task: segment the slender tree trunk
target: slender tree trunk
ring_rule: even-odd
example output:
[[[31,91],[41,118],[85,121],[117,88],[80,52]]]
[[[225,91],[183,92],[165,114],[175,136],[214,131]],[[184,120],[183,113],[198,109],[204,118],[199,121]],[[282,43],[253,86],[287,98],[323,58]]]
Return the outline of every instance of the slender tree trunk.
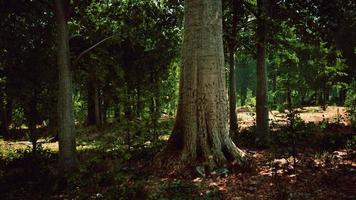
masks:
[[[113,102],[115,106],[114,111],[115,120],[118,122],[120,122],[121,118],[121,109],[120,104],[119,106],[120,101],[119,97],[115,97],[114,100],[114,102]]]
[[[137,85],[136,96],[136,103],[135,108],[136,106],[135,114],[136,112],[136,117],[140,117],[142,116],[143,108],[142,96],[141,92],[142,93],[141,89],[139,85]]]
[[[241,106],[245,106],[247,97],[247,89],[244,85],[244,87],[241,87],[241,94],[240,92],[241,98]]]
[[[1,105],[2,103],[1,101],[0,103],[1,107],[0,108],[1,109],[0,112],[0,121],[1,119],[0,123],[1,127],[0,125],[0,135],[8,135],[9,131],[9,127],[7,118],[7,114],[6,110],[5,105]]]
[[[11,123],[12,119],[12,101],[7,95],[5,91],[0,97],[0,136],[1,134],[5,135],[9,135],[9,127]],[[4,103],[5,102],[7,103]]]
[[[228,159],[234,160],[240,165],[244,164],[245,158],[245,154],[242,150],[238,149],[229,136],[228,115],[228,97],[226,89],[222,33],[222,12],[221,1],[213,0],[184,0],[185,11],[184,34],[182,56],[183,55],[180,82],[180,93],[176,121],[174,129],[166,149],[161,155],[172,153],[172,151],[178,152],[181,164],[185,166],[200,163],[211,169],[226,164]],[[173,163],[172,159],[158,159],[160,163],[164,162]]]
[[[100,104],[99,93],[98,84],[96,78],[90,77],[87,84],[88,94],[87,105],[87,124],[88,126],[95,125],[96,127],[100,127],[101,126],[100,113]]]
[[[69,48],[68,32],[67,21],[67,10],[66,3],[62,0],[55,0],[56,15],[57,27],[57,34],[58,38],[57,45],[57,59],[59,70],[59,84],[58,101],[59,135],[59,161],[60,169],[64,172],[68,172],[72,169],[77,168],[76,149],[74,119],[72,100],[72,75],[70,67]]]
[[[107,123],[107,115],[108,103],[104,96],[104,92],[101,96],[102,105],[101,108],[101,126],[102,126]]]
[[[257,20],[257,30],[256,34],[257,40],[257,70],[256,68],[257,76],[256,99],[256,133],[260,139],[267,139],[269,133],[268,114],[268,100],[267,91],[268,93],[267,86],[267,72],[265,64],[266,32],[266,26],[265,21],[266,16],[265,1],[263,0],[259,0],[257,1],[259,12],[259,16]]]
[[[36,133],[37,123],[38,125],[39,114],[37,110],[37,91],[35,88],[32,99],[28,108],[27,121],[28,119],[29,129],[30,133],[29,133],[31,144],[32,142],[32,151],[33,155],[36,155],[37,149],[37,142],[38,136]]]
[[[12,123],[13,115],[13,100],[9,97],[7,95],[6,102],[6,112],[7,124],[9,127]]]
[[[134,94],[132,91],[132,89],[127,88],[126,93],[126,97],[125,101],[124,108],[125,117],[126,119],[131,121],[132,120],[135,118],[135,111],[134,107],[133,103],[134,105],[134,100],[132,99]]]
[[[100,110],[101,105],[100,94],[97,81],[95,79],[94,84],[94,88],[93,92],[94,102],[95,125],[98,127],[101,127],[101,108]]]
[[[344,103],[346,98],[347,90],[343,88],[342,87],[339,91],[339,103],[338,101],[339,105],[344,105]]]
[[[277,76],[275,75],[273,75],[272,80],[272,91],[275,92],[276,92],[277,88]],[[276,98],[273,94],[273,98],[272,101],[273,99],[273,104],[276,105]]]
[[[329,90],[327,86],[324,86],[323,95],[323,110],[326,110],[327,105],[329,102]]]
[[[238,125],[236,109],[236,81],[235,62],[235,54],[233,49],[229,49],[231,50],[229,54],[229,63],[230,67],[229,74],[229,98],[230,118],[230,132],[233,133],[237,133],[238,129]]]
[[[232,21],[232,28],[230,37],[229,42],[229,64],[230,68],[229,73],[229,94],[230,124],[230,132],[233,133],[237,133],[238,129],[238,125],[236,109],[236,76],[235,61],[236,41],[237,29],[238,17],[237,13],[238,5],[238,1],[233,1],[233,8],[232,14],[233,12]]]
[[[87,88],[87,124],[88,126],[95,125],[96,120],[95,119],[95,102],[94,97],[95,99],[93,81],[89,80],[88,79]]]
[[[318,106],[322,106],[323,104],[323,91],[322,90],[318,90],[318,96],[317,97],[318,101],[317,99],[317,104]]]
[[[286,102],[288,110],[291,110],[292,108],[292,101],[291,94],[291,90],[290,86],[287,86],[286,97]]]
[[[153,132],[153,141],[156,142],[158,141],[157,127],[158,119],[157,114],[158,116],[157,100],[155,96],[152,96],[151,99],[150,113],[151,115],[151,121]]]

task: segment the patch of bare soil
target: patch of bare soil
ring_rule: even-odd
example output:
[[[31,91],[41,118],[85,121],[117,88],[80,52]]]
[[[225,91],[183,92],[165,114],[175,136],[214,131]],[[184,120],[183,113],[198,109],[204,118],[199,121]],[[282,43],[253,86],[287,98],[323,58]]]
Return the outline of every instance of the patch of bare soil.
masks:
[[[333,106],[328,106],[325,111],[319,107],[304,107],[296,109],[299,117],[306,122],[310,122],[317,123],[324,121],[323,120],[331,123],[335,123],[335,122],[346,125],[349,125],[350,123],[347,116],[347,111],[345,107]],[[238,114],[238,119],[239,127],[243,128],[247,128],[253,126],[255,122],[255,113],[256,112],[241,108],[237,110]],[[269,114],[270,124],[273,120],[273,122],[279,125],[283,125],[287,123],[287,110],[284,112],[272,111]]]

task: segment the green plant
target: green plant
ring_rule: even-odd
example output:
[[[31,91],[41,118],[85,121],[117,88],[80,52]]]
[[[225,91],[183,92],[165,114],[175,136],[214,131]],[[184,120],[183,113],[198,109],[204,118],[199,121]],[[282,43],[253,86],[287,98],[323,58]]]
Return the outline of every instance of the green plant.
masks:
[[[348,89],[347,96],[346,94],[345,106],[348,107],[348,111],[349,117],[351,124],[352,127],[356,127],[356,81],[353,81],[350,85]]]
[[[345,147],[348,149],[355,149],[356,147],[356,136],[354,135],[351,139],[347,140],[346,143]]]

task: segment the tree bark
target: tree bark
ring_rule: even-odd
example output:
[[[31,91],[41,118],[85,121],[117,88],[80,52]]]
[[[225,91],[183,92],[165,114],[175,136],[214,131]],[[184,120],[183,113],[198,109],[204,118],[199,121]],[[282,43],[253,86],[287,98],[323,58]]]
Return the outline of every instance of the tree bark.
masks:
[[[233,1],[232,12],[233,13],[232,20],[232,27],[231,34],[229,42],[229,64],[230,68],[229,73],[229,97],[230,119],[230,132],[233,133],[237,133],[238,131],[238,125],[236,109],[236,75],[235,62],[236,40],[237,31],[238,15],[237,16],[238,3],[237,1]]]
[[[8,97],[6,92],[2,92],[4,93],[0,96],[0,135],[9,135],[10,132],[9,127],[12,122],[12,108],[13,104],[12,100]],[[4,103],[5,102],[7,103]]]
[[[292,102],[291,93],[291,89],[289,85],[288,84],[286,91],[286,103],[288,110],[291,110],[292,108]]]
[[[93,98],[94,102],[94,106],[95,120],[95,124],[97,127],[101,127],[102,122],[101,117],[101,106],[100,91],[98,87],[98,84],[96,80],[94,82],[94,100]]]
[[[9,133],[9,126],[7,118],[7,114],[6,109],[4,105],[1,105],[0,110],[1,108],[0,113],[0,135],[8,135]],[[1,101],[0,104],[2,103]]]
[[[257,29],[256,33],[257,41],[257,67],[256,71],[257,75],[256,100],[256,132],[257,136],[261,139],[267,139],[269,132],[268,115],[268,111],[267,80],[267,72],[265,64],[266,32],[266,26],[265,22],[266,18],[266,13],[265,9],[266,5],[264,0],[258,0],[257,3],[258,4],[259,16],[257,20]]]
[[[76,148],[75,136],[74,119],[72,100],[72,73],[70,69],[69,46],[68,34],[67,19],[67,10],[68,8],[64,5],[68,5],[62,0],[55,0],[55,4],[57,27],[57,59],[59,70],[59,81],[58,104],[58,112],[59,134],[59,161],[60,169],[65,173],[77,167]]]
[[[87,84],[88,94],[87,105],[87,125],[89,126],[94,125],[98,127],[102,126],[101,125],[100,112],[100,106],[99,93],[98,84],[96,78],[90,77]],[[94,76],[96,75],[92,75],[90,76]]]
[[[32,98],[27,107],[28,111],[27,112],[27,119],[29,128],[29,132],[30,140],[32,144],[32,151],[33,155],[36,155],[37,149],[37,144],[38,136],[36,133],[37,124],[38,124],[40,120],[39,121],[40,117],[37,108],[37,97],[38,99],[37,89],[34,89],[33,95]]]
[[[238,125],[236,109],[236,81],[235,62],[235,56],[234,49],[229,49],[231,50],[229,54],[229,63],[230,67],[229,76],[229,97],[230,123],[230,132],[233,133],[237,133],[238,131]]]
[[[236,146],[229,136],[228,113],[228,99],[225,78],[223,47],[222,28],[222,12],[221,1],[213,0],[184,0],[185,11],[184,34],[182,56],[183,55],[180,82],[180,93],[175,126],[167,147],[161,155],[167,153],[178,152],[180,162],[183,166],[192,165],[199,163],[211,169],[224,165],[230,159],[241,165],[245,163],[245,153]],[[172,160],[157,159],[161,165],[165,162],[169,164],[173,162]]]
[[[94,90],[93,81],[89,79],[87,85],[87,124],[88,126],[95,125],[95,102],[94,97],[95,99],[94,92],[95,94]]]

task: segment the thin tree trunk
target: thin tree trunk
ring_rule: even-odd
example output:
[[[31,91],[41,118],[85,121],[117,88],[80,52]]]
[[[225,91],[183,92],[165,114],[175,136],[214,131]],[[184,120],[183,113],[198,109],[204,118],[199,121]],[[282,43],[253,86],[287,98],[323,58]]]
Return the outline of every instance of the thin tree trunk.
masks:
[[[184,34],[182,56],[183,55],[180,85],[180,94],[175,127],[166,150],[161,155],[175,151],[179,153],[180,163],[185,166],[200,163],[211,169],[226,164],[227,159],[235,160],[240,165],[244,164],[245,158],[245,154],[242,150],[238,149],[229,136],[228,113],[228,98],[225,79],[224,60],[222,34],[222,14],[221,1],[211,0],[184,0],[185,10]],[[158,159],[160,164],[169,163],[173,163],[172,159]]]
[[[94,102],[94,106],[95,120],[95,124],[97,127],[101,127],[101,114],[100,110],[101,112],[100,106],[101,108],[100,103],[101,105],[99,90],[97,81],[95,80],[93,84],[94,88],[94,95],[93,93],[94,100],[93,98]]]
[[[0,125],[0,132],[1,132],[0,134],[8,135],[9,133],[9,127],[7,114],[6,110],[6,106],[5,105],[1,105],[0,110],[1,108],[0,113],[0,121],[1,119],[0,123],[1,127]],[[0,105],[2,103],[1,101]]]
[[[230,68],[229,73],[229,94],[230,124],[230,129],[231,133],[237,133],[238,129],[238,125],[236,109],[236,75],[235,62],[236,40],[237,31],[238,15],[237,16],[238,3],[237,1],[233,1],[232,12],[233,13],[232,20],[232,28],[230,37],[229,42],[229,64]]]
[[[339,91],[339,103],[338,101],[339,105],[344,105],[344,103],[346,98],[347,90],[343,88],[342,87]]]
[[[88,126],[95,125],[96,127],[100,127],[101,126],[100,111],[100,105],[99,92],[97,80],[94,76],[95,76],[93,73],[89,79],[87,85],[88,92],[87,103],[87,124]]]
[[[273,93],[275,93],[277,89],[277,76],[275,75],[273,75],[272,80],[272,89]],[[273,94],[273,99],[272,100],[274,105],[276,105],[276,98]]]
[[[136,107],[135,114],[136,112],[136,117],[139,117],[139,119],[142,115],[143,106],[142,103],[143,105],[142,98],[141,89],[139,85],[137,85],[136,94]]]
[[[120,104],[119,106],[120,101],[119,97],[115,97],[114,100],[113,104],[115,105],[114,112],[115,120],[118,122],[120,122],[121,118],[121,109]]]
[[[36,133],[37,123],[38,125],[39,114],[37,110],[37,91],[35,88],[33,95],[33,96],[28,109],[29,109],[27,116],[29,125],[29,129],[30,133],[29,133],[31,144],[32,142],[32,151],[33,155],[36,155],[37,149],[37,142],[38,136]]]
[[[235,54],[233,49],[229,49],[231,50],[229,54],[229,63],[230,67],[229,76],[229,98],[230,118],[230,129],[231,133],[237,133],[238,129],[238,125],[236,109],[236,82],[235,63]]]
[[[95,115],[95,97],[94,93],[95,94],[93,81],[89,79],[87,85],[87,125],[89,126],[94,125],[96,124]]]
[[[72,74],[70,69],[69,46],[68,34],[67,21],[67,10],[66,3],[62,0],[55,0],[56,17],[57,25],[57,34],[58,38],[57,45],[57,59],[59,70],[59,84],[58,101],[59,135],[59,161],[60,169],[65,173],[77,167],[76,148],[75,136],[74,121],[73,107],[72,102]]]
[[[11,123],[12,125],[13,113],[13,100],[9,97],[7,95],[6,102],[6,112],[7,124],[9,127]]]
[[[286,102],[288,110],[291,110],[292,108],[292,102],[291,93],[291,89],[289,85],[287,86],[286,97]]]
[[[325,87],[324,85],[323,98],[323,110],[326,110],[327,105],[329,102],[329,90],[326,85]]]
[[[267,78],[267,72],[265,64],[266,32],[266,26],[265,22],[266,18],[265,6],[265,1],[261,0],[257,1],[259,11],[259,15],[257,22],[257,29],[256,33],[257,41],[257,70],[256,68],[257,76],[256,99],[256,132],[259,138],[263,140],[268,138],[269,130],[268,117],[268,113]]]
[[[101,108],[102,108],[101,111],[101,117],[102,121],[101,122],[101,126],[102,126],[107,123],[107,117],[108,103],[104,96],[104,92],[101,96],[102,105]]]

